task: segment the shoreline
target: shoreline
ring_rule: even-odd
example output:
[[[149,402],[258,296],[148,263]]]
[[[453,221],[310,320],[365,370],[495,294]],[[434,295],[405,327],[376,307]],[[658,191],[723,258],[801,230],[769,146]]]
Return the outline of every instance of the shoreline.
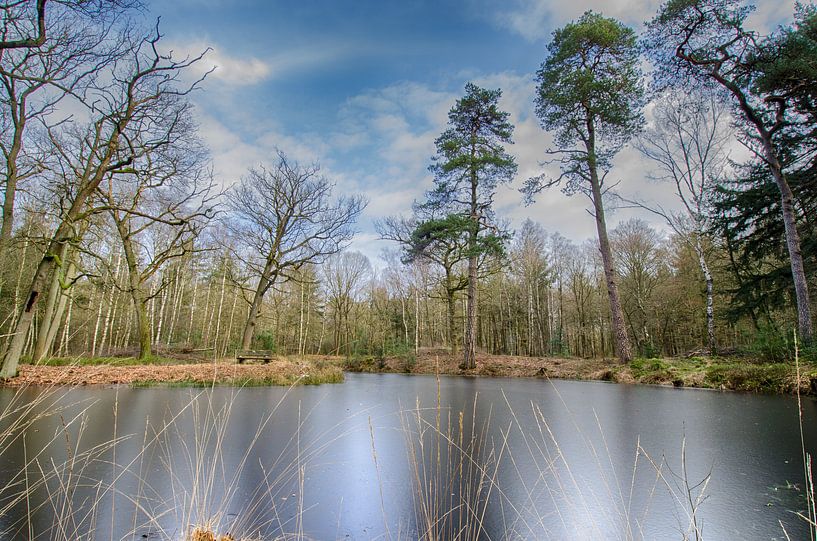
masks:
[[[37,365],[21,364],[18,377],[1,382],[1,386],[13,388],[32,385],[95,386],[129,385],[134,387],[173,386],[203,387],[213,385],[251,386],[306,385],[344,382],[343,373],[388,373],[577,380],[737,391],[767,394],[794,395],[817,396],[817,364],[801,362],[799,386],[794,363],[767,363],[741,358],[703,357],[660,359],[637,359],[624,366],[611,359],[588,359],[553,357],[525,357],[478,354],[476,369],[460,370],[458,357],[441,350],[426,350],[416,356],[412,353],[388,357],[280,356],[267,363],[236,363],[233,359],[203,360],[162,358],[151,362],[140,362],[133,358],[53,359]]]

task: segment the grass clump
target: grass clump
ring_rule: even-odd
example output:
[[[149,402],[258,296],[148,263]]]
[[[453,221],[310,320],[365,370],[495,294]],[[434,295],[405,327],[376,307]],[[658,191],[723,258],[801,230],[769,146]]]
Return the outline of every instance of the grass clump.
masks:
[[[640,378],[654,374],[657,372],[667,372],[669,368],[669,364],[665,361],[657,358],[639,358],[632,361],[629,366],[633,376]]]
[[[371,356],[351,356],[344,359],[342,366],[344,370],[352,372],[374,372],[378,371],[377,362],[375,358]]]
[[[807,365],[798,377],[794,363],[788,362],[778,362],[774,363],[747,360],[743,358],[692,357],[690,358],[656,359],[635,359],[629,365],[619,368],[614,374],[614,380],[650,384],[672,385],[678,387],[696,387],[762,393],[793,393],[799,390],[805,393],[817,393],[817,366]]]
[[[789,392],[794,390],[794,367],[787,363],[763,364],[731,363],[729,364],[714,364],[706,367],[706,382],[712,387],[724,387],[732,390],[756,392]]]

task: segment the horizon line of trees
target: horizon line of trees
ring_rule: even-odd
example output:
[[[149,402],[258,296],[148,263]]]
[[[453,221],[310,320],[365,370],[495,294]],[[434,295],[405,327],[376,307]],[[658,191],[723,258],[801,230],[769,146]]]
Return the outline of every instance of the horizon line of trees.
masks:
[[[461,290],[454,295],[451,320],[444,271],[429,261],[402,262],[397,251],[388,254],[386,267],[378,269],[362,253],[345,250],[325,259],[320,265],[306,264],[265,295],[258,313],[252,347],[297,355],[411,355],[426,347],[447,353],[459,350],[467,318],[467,295]],[[480,279],[476,349],[493,355],[610,357],[614,355],[611,320],[602,261],[595,240],[578,244],[529,220],[512,236],[504,264]],[[697,254],[687,240],[676,234],[666,237],[642,220],[631,219],[610,230],[611,244],[616,255],[623,310],[636,355],[644,357],[705,354],[708,337],[705,290],[702,286]],[[251,281],[242,281],[241,265],[225,239],[204,237],[198,250],[172,263],[145,284],[150,297],[145,309],[153,354],[162,355],[169,351],[221,358],[243,348],[244,327],[251,308]],[[94,245],[95,256],[82,255],[78,264],[92,277],[75,282],[65,300],[50,354],[57,356],[113,356],[138,354],[137,320],[122,249],[112,235]],[[733,298],[742,270],[734,267],[724,246],[708,246],[714,279],[721,287],[714,300],[724,309],[715,313],[715,332],[721,353],[745,352],[776,360],[788,359],[792,352],[791,331],[797,324],[792,307],[768,296],[752,318]],[[24,263],[15,273],[19,276],[31,271],[39,252],[33,236],[28,241]],[[41,322],[36,318],[23,353],[33,356]],[[31,234],[36,232],[38,217],[30,216]]]

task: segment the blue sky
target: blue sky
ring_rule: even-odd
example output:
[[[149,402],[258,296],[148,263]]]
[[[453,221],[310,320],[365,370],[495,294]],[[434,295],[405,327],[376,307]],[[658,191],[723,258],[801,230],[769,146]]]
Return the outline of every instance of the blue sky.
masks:
[[[514,0],[360,1],[346,0],[259,1],[243,0],[156,0],[149,3],[147,18],[160,17],[166,45],[182,55],[212,48],[199,70],[217,67],[194,97],[201,133],[211,150],[216,174],[224,185],[235,183],[248,168],[272,159],[276,147],[303,163],[320,162],[324,174],[337,184],[337,192],[361,192],[370,200],[352,247],[365,253],[378,265],[378,253],[390,243],[378,240],[371,222],[384,216],[409,212],[413,200],[421,198],[433,181],[426,169],[434,152],[433,140],[445,127],[446,115],[468,81],[503,90],[502,107],[511,113],[516,129],[512,151],[520,164],[516,182],[499,190],[496,211],[517,226],[527,217],[578,242],[595,235],[595,227],[583,196],[567,197],[557,190],[541,194],[535,204],[524,208],[517,190],[525,178],[542,172],[540,164],[550,140],[533,115],[534,73],[540,64],[551,32],[590,8],[618,18],[638,29],[658,8],[656,0]],[[649,167],[632,149],[624,149],[610,177],[621,181],[621,191],[672,206],[671,188],[647,180]],[[753,19],[757,27],[772,28],[793,13],[793,1],[762,0]],[[609,217],[611,226],[638,213],[621,210]]]

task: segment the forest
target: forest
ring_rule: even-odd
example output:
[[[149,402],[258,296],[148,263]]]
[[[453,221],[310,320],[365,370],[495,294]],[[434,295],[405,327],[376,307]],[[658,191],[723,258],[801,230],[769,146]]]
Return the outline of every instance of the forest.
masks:
[[[208,79],[193,68],[207,55],[180,57],[164,48],[160,26],[136,24],[137,2],[39,0],[1,4],[0,83],[2,222],[0,229],[0,332],[3,342],[2,377],[14,377],[21,362],[36,363],[51,357],[134,357],[147,360],[185,351],[213,358],[231,358],[236,350],[263,349],[286,355],[390,356],[436,347],[462,357],[464,367],[473,367],[477,351],[498,355],[633,359],[700,354],[742,354],[769,360],[791,359],[795,333],[806,356],[812,352],[817,276],[817,9],[800,4],[791,23],[764,36],[744,24],[752,9],[734,0],[669,0],[642,31],[591,11],[554,32],[536,77],[536,116],[554,144],[542,149],[543,175],[520,180],[513,151],[514,119],[502,110],[501,91],[467,84],[427,160],[435,184],[402,215],[376,217],[379,236],[394,242],[379,262],[349,248],[368,205],[363,195],[339,193],[317,163],[299,163],[283,149],[230,178],[216,178],[190,99]],[[598,236],[577,243],[530,220],[514,228],[493,207],[498,188],[521,189],[527,198],[586,196]],[[653,167],[644,173],[675,196],[673,208],[638,198],[615,176],[615,157],[626,145],[637,149]],[[607,227],[612,212],[636,206],[665,225],[659,228],[635,218]]]
[[[147,0],[0,0],[0,539],[158,539],[196,541],[283,539],[817,539],[813,461],[817,437],[817,346],[813,313],[817,306],[817,5],[797,2],[787,14],[770,0],[671,0],[636,3],[532,1],[151,2]]]

